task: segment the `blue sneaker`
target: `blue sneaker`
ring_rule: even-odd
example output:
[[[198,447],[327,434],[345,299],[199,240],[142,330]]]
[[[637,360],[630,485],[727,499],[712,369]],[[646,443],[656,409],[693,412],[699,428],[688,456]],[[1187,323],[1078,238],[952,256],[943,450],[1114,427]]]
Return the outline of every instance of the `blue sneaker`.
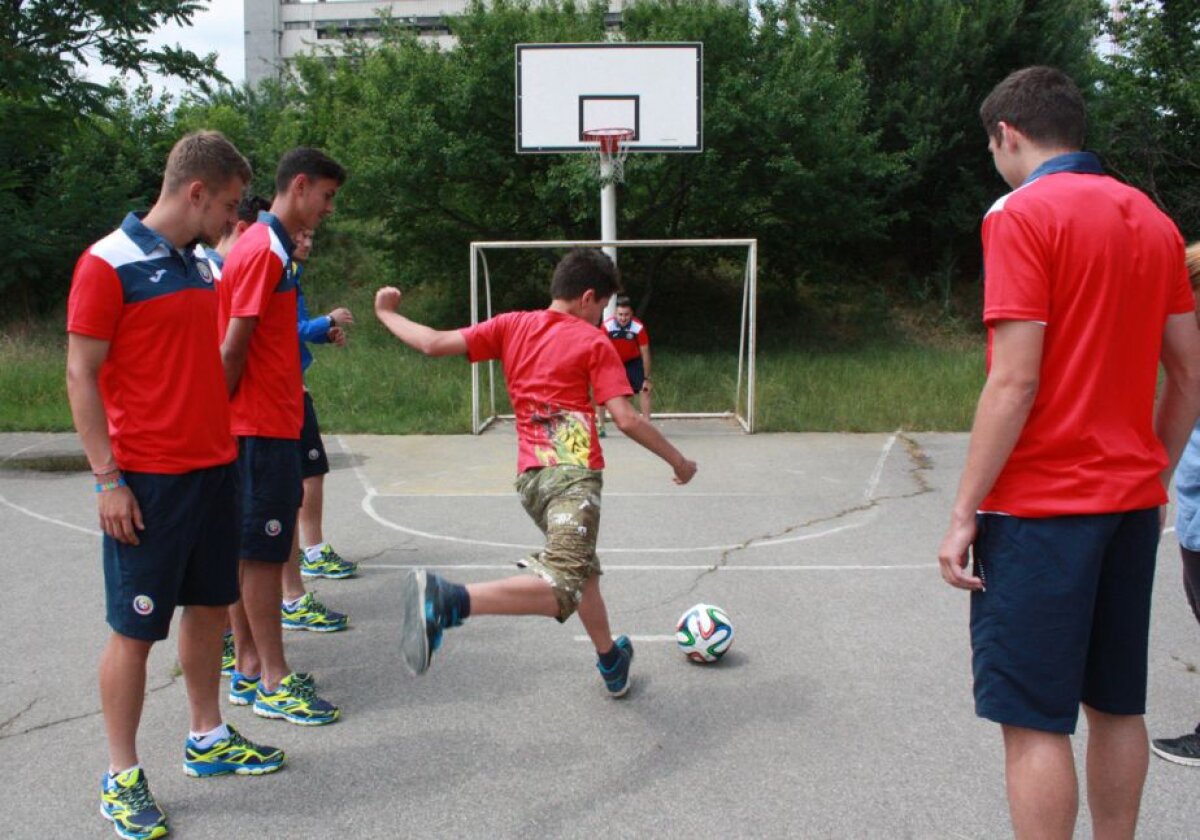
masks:
[[[228,725],[229,736],[216,742],[207,748],[202,748],[190,738],[185,743],[184,774],[194,777],[207,777],[227,774],[258,775],[274,772],[283,766],[285,759],[283,751],[275,747],[258,745],[247,741],[232,725]]]
[[[598,660],[597,667],[611,696],[615,698],[623,697],[628,691],[630,686],[629,673],[634,653],[632,644],[627,635],[621,635],[616,639],[614,644],[619,653],[619,658],[616,664],[610,670],[605,668]]]
[[[317,696],[310,679],[306,679],[296,674],[288,674],[274,692],[265,693],[263,683],[259,683],[253,710],[255,714],[265,718],[283,719],[296,724],[313,726],[333,723],[340,718],[340,708]]]
[[[116,775],[104,774],[101,785],[101,814],[112,822],[116,833],[127,840],[153,840],[168,835],[167,817],[156,803],[149,789],[145,773],[139,768],[132,768]]]
[[[437,575],[430,574],[421,568],[410,572],[404,582],[401,594],[403,613],[401,632],[401,651],[407,667],[417,676],[428,670],[433,652],[439,649],[445,629],[462,625],[462,618],[447,594],[449,584]]]
[[[231,704],[242,706],[252,705],[255,700],[260,676],[248,676],[234,670],[230,678],[230,685],[228,699]]]
[[[318,632],[335,632],[346,629],[348,622],[348,615],[329,609],[310,592],[306,593],[294,607],[290,608],[285,604],[281,605],[281,621],[283,629],[296,630],[306,630]]]

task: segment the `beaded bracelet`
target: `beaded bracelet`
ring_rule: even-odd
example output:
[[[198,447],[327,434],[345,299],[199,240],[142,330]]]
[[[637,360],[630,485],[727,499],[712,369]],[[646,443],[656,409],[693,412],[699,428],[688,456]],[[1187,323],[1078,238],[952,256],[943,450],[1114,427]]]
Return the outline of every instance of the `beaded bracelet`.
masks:
[[[127,486],[125,479],[122,475],[116,481],[99,483],[95,483],[95,492],[100,493],[117,489],[117,488]]]

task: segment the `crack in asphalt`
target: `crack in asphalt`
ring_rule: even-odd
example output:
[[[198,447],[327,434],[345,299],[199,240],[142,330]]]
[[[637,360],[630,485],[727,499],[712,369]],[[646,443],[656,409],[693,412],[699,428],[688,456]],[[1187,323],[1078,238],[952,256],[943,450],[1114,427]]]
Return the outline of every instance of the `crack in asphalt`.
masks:
[[[663,608],[682,596],[687,596],[696,590],[704,579],[729,565],[732,557],[758,543],[781,538],[814,526],[842,520],[854,514],[868,511],[878,507],[881,503],[912,498],[932,492],[933,488],[924,473],[933,467],[932,460],[915,439],[905,433],[897,432],[896,439],[902,443],[909,461],[908,476],[916,488],[908,492],[878,496],[872,495],[863,502],[827,515],[817,517],[787,526],[783,529],[751,537],[736,546],[723,550],[718,560],[705,569],[697,571],[690,584],[658,602],[625,612],[631,616]]]
[[[18,731],[8,732],[3,731],[32,709],[38,702],[40,698],[33,698],[26,707],[5,721],[0,722],[0,741],[49,729],[60,725],[102,715],[102,710],[98,709],[66,717],[53,719]],[[158,693],[175,685],[180,676],[178,662],[172,667],[172,676],[163,684],[151,687],[146,690],[146,696]]]

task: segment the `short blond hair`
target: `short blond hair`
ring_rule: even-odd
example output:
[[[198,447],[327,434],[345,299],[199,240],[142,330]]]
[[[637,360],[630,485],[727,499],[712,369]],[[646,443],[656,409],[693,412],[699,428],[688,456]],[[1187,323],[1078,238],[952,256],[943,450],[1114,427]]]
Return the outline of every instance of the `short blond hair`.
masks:
[[[238,178],[246,185],[252,180],[252,170],[248,161],[224,135],[217,131],[197,131],[184,136],[174,145],[168,157],[163,180],[163,193],[173,193],[187,184],[200,179],[209,189],[220,189],[227,185],[231,179]]]
[[[1190,280],[1193,290],[1200,286],[1200,241],[1196,241],[1187,247],[1186,252],[1186,262]]]

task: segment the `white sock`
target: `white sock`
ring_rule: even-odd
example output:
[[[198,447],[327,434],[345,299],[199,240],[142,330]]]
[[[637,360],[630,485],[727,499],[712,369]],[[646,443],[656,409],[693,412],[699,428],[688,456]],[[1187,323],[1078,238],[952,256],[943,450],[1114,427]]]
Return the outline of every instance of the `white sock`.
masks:
[[[189,739],[202,749],[206,749],[210,747],[218,741],[229,737],[230,733],[227,726],[224,722],[217,727],[205,733],[189,732]]]
[[[303,600],[305,596],[302,595],[301,597],[291,601],[285,600],[283,602],[283,607],[288,610],[292,610],[296,609]]]
[[[140,763],[138,763],[122,770],[114,770],[110,767],[108,776],[113,779],[120,775],[140,768]]]
[[[307,558],[310,562],[314,562],[320,559],[323,550],[328,544],[326,541],[312,546],[305,547],[304,552]]]

